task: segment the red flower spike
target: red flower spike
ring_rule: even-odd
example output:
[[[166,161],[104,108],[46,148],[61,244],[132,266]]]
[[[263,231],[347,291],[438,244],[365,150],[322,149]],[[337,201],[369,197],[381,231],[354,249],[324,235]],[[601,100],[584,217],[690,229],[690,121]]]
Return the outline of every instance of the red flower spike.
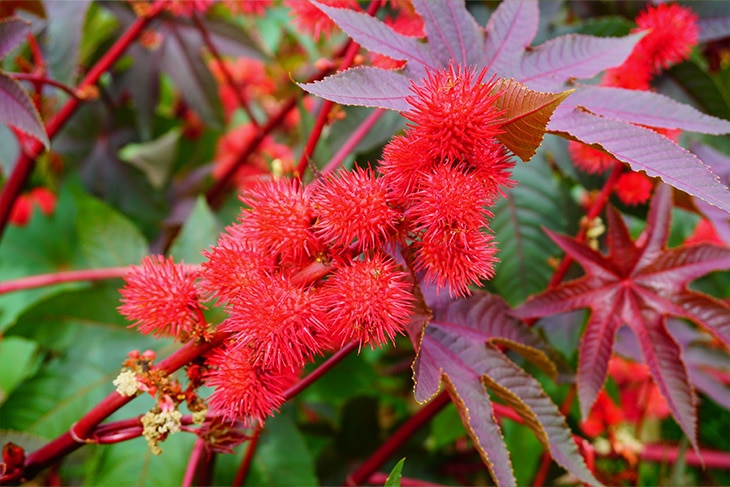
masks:
[[[125,279],[127,284],[120,290],[122,305],[118,307],[119,312],[128,319],[135,322],[132,326],[136,326],[141,333],[170,336],[178,340],[185,341],[201,331],[200,327],[206,324],[199,322],[200,305],[197,284],[198,272],[183,264],[175,264],[171,257],[167,259],[160,255],[144,257],[140,266],[133,266]]]
[[[267,181],[261,183],[242,196],[241,200],[249,209],[243,211],[238,228],[241,238],[250,240],[253,246],[274,254],[279,254],[285,262],[299,262],[317,253],[320,247],[311,227],[314,216],[310,200],[310,193],[308,189],[303,189],[299,181],[287,179],[281,179],[276,181]]]
[[[393,259],[381,253],[337,267],[324,285],[322,299],[328,311],[323,320],[331,332],[334,341],[342,345],[356,339],[360,346],[370,345],[371,349],[393,340],[396,333],[401,333],[411,314],[413,297],[407,273],[398,270]]]
[[[504,188],[509,188],[515,186],[516,182],[510,178],[512,170],[514,166],[514,160],[508,153],[507,149],[502,144],[497,144],[493,145],[489,144],[477,148],[470,161],[471,166],[475,168],[477,175],[484,186],[488,196],[486,205],[490,205],[500,198],[505,196]]]
[[[569,141],[568,146],[568,152],[575,166],[590,174],[600,174],[605,172],[612,167],[613,167],[617,160],[612,156],[602,151],[577,141]]]
[[[227,233],[223,233],[216,246],[203,252],[205,260],[202,265],[200,288],[209,295],[216,298],[220,302],[226,303],[235,299],[249,286],[255,285],[264,274],[274,270],[274,258],[268,257],[265,252],[253,248],[252,243],[239,235],[241,231],[237,223],[227,228]]]
[[[205,363],[210,369],[205,378],[206,384],[216,389],[207,400],[213,413],[219,413],[232,422],[240,420],[248,427],[262,425],[266,417],[273,415],[286,400],[285,391],[298,380],[299,369],[265,366],[256,360],[253,350],[246,346],[229,346],[214,350]]]
[[[492,195],[488,192],[483,180],[477,172],[464,172],[449,165],[440,165],[434,169],[432,173],[423,176],[419,189],[412,197],[413,202],[411,207],[407,210],[406,215],[415,225],[417,231],[437,226],[463,230],[476,230],[486,225],[486,218],[492,216],[484,207],[492,202]]]
[[[625,324],[631,328],[637,337],[646,363],[673,416],[696,449],[696,397],[689,381],[686,367],[681,357],[681,348],[665,327],[665,316],[670,315],[689,319],[712,334],[726,346],[730,346],[730,307],[719,300],[687,288],[689,281],[713,271],[730,269],[730,249],[706,244],[667,249],[671,203],[671,187],[659,184],[648,215],[646,229],[636,243],[632,241],[625,223],[615,209],[608,211],[608,255],[604,255],[573,239],[548,232],[552,239],[586,271],[584,276],[533,297],[513,312],[520,318],[531,319],[582,308],[592,308],[591,316],[580,344],[577,383],[582,415],[586,417],[604,383],[617,328]]]
[[[375,177],[370,169],[356,168],[352,171],[341,171],[335,176],[330,175],[317,185],[312,194],[312,202],[317,218],[315,230],[322,239],[333,246],[349,246],[355,239],[360,250],[373,250],[387,241],[393,232],[400,214],[392,207],[384,179]]]
[[[431,143],[427,140],[415,137],[409,130],[404,136],[394,136],[383,150],[383,160],[380,165],[379,169],[388,187],[400,204],[407,206],[411,195],[417,188],[418,182],[424,173],[430,172],[437,161],[427,154]]]
[[[487,279],[492,277],[494,264],[497,260],[494,256],[497,252],[493,237],[477,229],[463,230],[447,228],[436,225],[425,231],[416,247],[415,270],[420,271],[425,271],[425,280],[429,283],[435,283],[438,289],[448,286],[450,295],[455,296],[464,296],[470,294],[468,287],[471,284],[478,284],[481,279]]]
[[[229,307],[229,318],[221,326],[222,330],[239,333],[237,346],[250,348],[257,364],[265,368],[292,368],[300,366],[321,350],[324,344],[326,331],[321,321],[324,311],[323,306],[314,288],[294,285],[286,276],[278,275],[265,275],[256,283],[245,289]]]
[[[329,38],[337,27],[335,23],[323,12],[308,0],[284,0],[284,5],[289,8],[293,22],[300,31],[310,33],[315,40],[319,40],[321,36]],[[317,0],[321,3],[331,7],[344,8],[355,10],[360,10],[357,0]]]
[[[691,9],[675,4],[664,3],[654,6],[650,6],[636,17],[638,27],[633,31],[651,30],[648,34],[639,41],[632,56],[638,56],[644,59],[657,73],[661,70],[688,58],[692,48],[697,44],[699,35],[698,17]]]
[[[652,180],[642,173],[630,171],[622,174],[618,179],[614,188],[616,195],[624,204],[633,206],[645,203],[650,199],[653,186]]]
[[[428,153],[434,158],[452,161],[469,161],[473,154],[480,152],[484,147],[496,144],[495,138],[502,132],[500,128],[502,113],[495,105],[501,93],[493,93],[495,80],[482,84],[486,71],[486,67],[478,74],[472,69],[451,65],[449,68],[429,73],[422,85],[411,85],[411,91],[415,94],[406,99],[414,108],[402,114],[414,123],[410,128],[414,136],[429,141]]]
[[[591,437],[595,437],[608,431],[609,429],[618,425],[624,421],[623,409],[615,404],[606,391],[602,390],[598,395],[589,415],[580,425],[585,434]]]

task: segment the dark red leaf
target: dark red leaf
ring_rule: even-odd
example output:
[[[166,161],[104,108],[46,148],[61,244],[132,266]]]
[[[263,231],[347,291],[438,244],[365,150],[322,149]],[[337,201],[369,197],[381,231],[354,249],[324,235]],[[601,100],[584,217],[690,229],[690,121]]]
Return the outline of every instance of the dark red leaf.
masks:
[[[636,242],[632,241],[623,219],[615,209],[608,209],[608,255],[604,255],[571,238],[548,233],[563,250],[583,267],[586,275],[531,298],[515,310],[515,315],[525,319],[531,319],[580,308],[591,308],[591,315],[580,345],[577,383],[582,415],[586,417],[605,381],[608,363],[618,328],[625,324],[631,328],[638,339],[644,358],[675,419],[697,450],[695,396],[689,381],[687,369],[681,357],[681,348],[665,326],[665,316],[677,316],[689,319],[712,334],[726,345],[730,345],[730,307],[721,301],[687,288],[691,281],[713,271],[730,269],[730,248],[705,244],[667,249],[666,244],[669,234],[672,201],[670,186],[660,185],[657,189],[649,213],[645,230]]]

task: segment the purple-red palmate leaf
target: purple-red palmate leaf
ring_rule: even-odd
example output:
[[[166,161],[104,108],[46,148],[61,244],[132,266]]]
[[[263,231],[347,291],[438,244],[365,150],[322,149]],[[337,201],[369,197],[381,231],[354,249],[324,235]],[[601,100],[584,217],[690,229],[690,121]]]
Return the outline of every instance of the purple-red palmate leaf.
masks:
[[[443,382],[458,410],[466,429],[498,485],[514,485],[515,481],[509,457],[487,390],[514,409],[533,431],[558,464],[587,484],[599,484],[584,463],[562,414],[545,392],[539,382],[511,360],[497,347],[505,346],[513,349],[553,376],[557,370],[550,357],[558,356],[526,326],[509,316],[509,307],[501,297],[483,292],[478,292],[465,299],[453,300],[426,290],[424,294],[431,309],[431,317],[411,323],[408,332],[413,342],[419,345],[419,352],[413,365],[416,400],[423,402],[434,396]]]
[[[0,121],[12,126],[42,142],[48,148],[50,144],[48,136],[40,116],[28,93],[19,82],[0,69]],[[0,58],[4,57],[23,41],[31,29],[30,23],[18,17],[10,17],[0,20]]]
[[[489,19],[485,30],[480,29],[462,1],[418,0],[414,5],[424,20],[427,40],[414,50],[414,39],[397,34],[383,35],[389,27],[374,18],[364,21],[347,9],[329,7],[322,9],[357,42],[380,54],[411,53],[397,55],[401,59],[406,58],[406,67],[399,70],[385,70],[364,66],[344,71],[314,83],[299,85],[306,91],[336,102],[404,111],[410,108],[404,98],[410,95],[408,85],[421,83],[423,69],[443,69],[453,61],[477,69],[487,68],[487,78],[494,76],[519,82],[536,91],[562,92],[574,86],[576,80],[591,78],[602,71],[622,64],[644,33],[639,33],[619,38],[601,38],[582,35],[560,36],[537,46],[530,46],[537,31],[539,12],[537,0],[504,0]],[[726,211],[730,211],[730,192],[701,161],[674,143],[650,130],[638,128],[633,124],[667,126],[704,133],[719,134],[730,132],[730,122],[706,115],[699,117],[688,107],[656,94],[603,87],[580,87],[588,91],[573,102],[570,95],[551,118],[546,131],[601,148],[631,166]],[[534,153],[531,148],[516,155],[521,157]],[[536,140],[541,140],[546,130],[542,128]],[[379,39],[372,39],[377,32]]]
[[[0,70],[0,121],[12,126],[42,142],[45,147],[50,147],[50,142],[45,127],[37,110],[30,96],[19,82]]]
[[[572,238],[546,231],[555,242],[585,270],[584,276],[532,297],[513,311],[521,319],[532,319],[582,308],[591,308],[591,314],[579,347],[577,382],[581,413],[586,418],[606,379],[607,369],[617,330],[626,324],[637,337],[645,360],[675,419],[697,450],[695,395],[690,383],[679,345],[667,330],[665,322],[667,315],[687,318],[709,332],[725,345],[730,347],[730,307],[716,299],[687,288],[690,281],[714,271],[730,269],[730,248],[706,244],[667,249],[672,204],[671,187],[659,185],[653,198],[644,233],[636,242],[632,241],[625,223],[619,213],[611,207],[608,212],[607,256]]]
[[[17,17],[7,17],[9,18],[0,19],[0,59],[9,53],[24,40],[26,36],[31,30],[31,25],[29,22]]]

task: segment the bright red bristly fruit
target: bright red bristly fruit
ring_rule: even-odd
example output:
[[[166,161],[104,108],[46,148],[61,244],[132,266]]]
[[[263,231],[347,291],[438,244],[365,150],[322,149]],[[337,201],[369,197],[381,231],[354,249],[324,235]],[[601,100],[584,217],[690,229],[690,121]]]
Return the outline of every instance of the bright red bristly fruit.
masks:
[[[249,240],[259,249],[281,257],[284,261],[297,263],[317,253],[320,247],[311,227],[314,215],[310,199],[310,192],[308,188],[303,188],[299,181],[290,179],[280,179],[275,181],[267,181],[260,183],[242,196],[241,200],[245,207],[238,225],[240,237]]]
[[[178,340],[187,340],[193,335],[204,331],[197,328],[204,325],[200,320],[199,290],[196,282],[199,276],[198,271],[184,264],[176,264],[171,257],[166,258],[160,255],[146,256],[139,266],[133,266],[125,279],[127,284],[120,290],[122,304],[118,309],[121,314],[134,323],[141,333],[170,336]]]
[[[362,250],[372,250],[382,245],[391,238],[401,214],[393,208],[390,196],[384,178],[376,178],[370,169],[356,168],[352,171],[341,171],[336,175],[329,175],[315,187],[312,196],[312,203],[317,220],[315,224],[315,231],[323,240],[331,245],[339,247],[347,246],[356,241],[358,248]]]
[[[675,64],[688,58],[692,48],[697,44],[699,35],[698,17],[693,11],[686,7],[671,3],[662,3],[655,6],[650,6],[636,17],[636,22],[638,26],[635,31],[651,30],[637,45],[637,54],[653,67],[656,72]]]
[[[653,186],[652,180],[642,173],[631,171],[623,174],[619,177],[614,188],[615,195],[625,204],[633,206],[645,203],[650,199]]]
[[[408,321],[412,308],[413,297],[407,273],[398,270],[393,259],[381,253],[377,253],[373,256],[339,265],[323,286],[322,299],[327,310],[324,320],[336,345],[341,345],[354,340],[361,345],[380,346],[388,341],[392,342],[396,334],[402,332],[404,326]]]
[[[209,370],[205,377],[206,384],[216,389],[208,400],[212,412],[220,414],[231,421],[241,420],[248,428],[263,424],[266,417],[272,415],[285,402],[285,391],[297,381],[300,372],[298,368],[278,368],[260,364],[256,359],[252,350],[245,346],[229,345],[213,351],[206,361]]]
[[[262,274],[260,279],[241,291],[240,296],[229,305],[229,317],[221,326],[222,330],[236,333],[236,341],[239,346],[249,348],[253,354],[251,359],[264,367],[289,368],[299,367],[320,351],[326,345],[327,333],[321,320],[324,314],[324,308],[315,288],[300,286],[291,282],[286,276],[279,274],[270,275]]]
[[[413,108],[402,115],[414,123],[410,128],[413,136],[431,141],[428,153],[431,157],[441,160],[470,162],[472,155],[480,153],[484,147],[494,145],[496,136],[501,133],[502,111],[495,106],[500,94],[494,92],[495,81],[482,82],[486,73],[486,68],[477,74],[474,70],[452,65],[448,68],[429,73],[421,85],[412,84],[411,91],[415,94],[407,99]]]

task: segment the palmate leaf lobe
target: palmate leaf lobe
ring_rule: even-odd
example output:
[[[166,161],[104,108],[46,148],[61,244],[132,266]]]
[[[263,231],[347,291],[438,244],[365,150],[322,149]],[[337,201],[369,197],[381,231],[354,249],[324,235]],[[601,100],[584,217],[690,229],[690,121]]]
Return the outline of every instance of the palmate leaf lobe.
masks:
[[[627,325],[637,337],[644,358],[675,419],[697,450],[695,394],[690,384],[687,369],[681,357],[681,348],[666,326],[666,316],[677,316],[690,320],[710,333],[726,346],[730,346],[730,307],[718,300],[687,288],[689,282],[712,271],[730,269],[730,248],[705,244],[667,249],[672,201],[670,187],[659,184],[651,206],[645,231],[636,242],[632,241],[625,223],[614,208],[608,211],[608,255],[603,254],[574,239],[546,231],[554,242],[583,267],[586,275],[532,297],[513,311],[521,319],[531,319],[582,308],[591,308],[591,316],[580,344],[577,381],[581,412],[586,417],[606,379],[607,367],[617,331],[622,325]]]
[[[564,417],[542,388],[539,382],[511,360],[497,345],[507,345],[519,350],[523,356],[537,358],[538,365],[554,374],[556,365],[548,365],[557,354],[526,327],[508,315],[509,307],[501,297],[483,292],[476,293],[467,298],[454,301],[426,290],[425,296],[432,313],[424,329],[423,322],[414,322],[409,330],[412,340],[420,345],[418,355],[413,365],[416,400],[425,401],[436,395],[442,382],[448,391],[474,444],[498,485],[515,485],[508,452],[488,394],[487,389],[515,410],[551,453],[556,462],[583,481],[592,484],[599,484],[583,463]]]

